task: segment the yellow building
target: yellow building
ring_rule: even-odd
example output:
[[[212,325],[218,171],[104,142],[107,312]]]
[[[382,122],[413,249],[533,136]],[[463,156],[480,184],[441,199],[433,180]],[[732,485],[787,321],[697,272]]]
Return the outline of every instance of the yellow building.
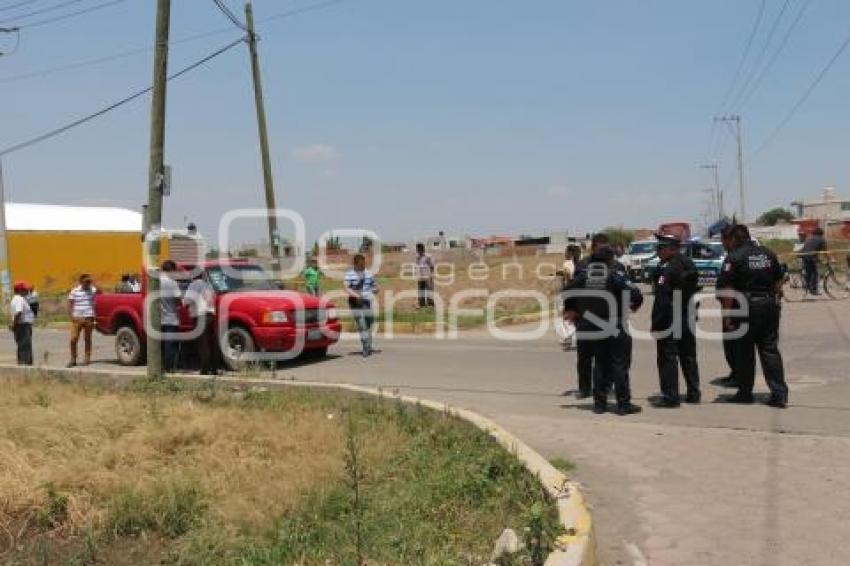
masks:
[[[26,280],[33,284],[42,295],[65,292],[73,286],[81,273],[88,273],[93,276],[97,285],[105,290],[112,288],[124,273],[140,273],[142,263],[142,216],[139,212],[118,208],[62,206],[38,204],[6,203],[6,214],[8,261],[11,281]]]

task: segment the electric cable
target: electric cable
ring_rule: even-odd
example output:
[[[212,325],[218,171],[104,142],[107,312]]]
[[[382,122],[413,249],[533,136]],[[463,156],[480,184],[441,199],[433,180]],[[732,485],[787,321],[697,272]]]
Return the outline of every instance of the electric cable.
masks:
[[[73,121],[67,124],[25,141],[8,147],[0,151],[0,158],[52,138],[104,115],[150,92],[154,86],[149,86],[82,118]],[[168,76],[167,81],[175,79],[201,66],[228,51],[237,45],[245,41],[245,37],[241,37],[195,62]]]

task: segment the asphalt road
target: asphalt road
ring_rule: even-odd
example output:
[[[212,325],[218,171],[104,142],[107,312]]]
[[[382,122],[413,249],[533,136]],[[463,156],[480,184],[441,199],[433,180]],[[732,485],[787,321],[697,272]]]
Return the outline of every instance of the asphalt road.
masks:
[[[366,361],[356,355],[356,341],[340,343],[326,361],[285,363],[276,377],[309,381],[343,382],[397,388],[404,392],[471,408],[500,422],[548,457],[562,457],[577,463],[575,477],[583,484],[595,516],[601,556],[605,564],[664,565],[844,565],[850,555],[850,540],[846,535],[850,509],[850,302],[821,301],[786,305],[783,315],[782,345],[791,392],[791,405],[787,410],[713,403],[717,395],[728,392],[708,382],[726,373],[720,343],[701,341],[699,354],[703,381],[703,404],[674,410],[649,409],[645,399],[658,391],[654,342],[636,341],[631,381],[636,402],[645,406],[643,414],[627,417],[593,415],[590,404],[562,394],[575,386],[575,354],[561,351],[551,331],[541,338],[528,341],[495,339],[482,331],[467,331],[457,341],[410,335],[377,340],[381,352]],[[66,332],[48,330],[36,332],[37,360],[53,367],[67,362]],[[111,338],[96,337],[95,367],[111,367],[113,358]],[[0,338],[0,360],[9,362],[15,357],[9,333]],[[635,318],[638,327],[646,328],[648,307]],[[759,375],[756,393],[767,391]]]

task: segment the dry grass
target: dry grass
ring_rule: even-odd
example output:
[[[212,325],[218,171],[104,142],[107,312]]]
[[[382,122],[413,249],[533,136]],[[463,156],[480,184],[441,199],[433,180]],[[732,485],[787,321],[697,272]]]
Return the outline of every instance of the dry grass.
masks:
[[[0,379],[0,552],[7,554],[11,549],[47,532],[60,539],[105,527],[116,496],[125,493],[152,493],[165,484],[196,486],[204,495],[210,519],[232,530],[262,529],[297,504],[304,493],[339,479],[342,472],[344,434],[338,416],[319,403],[293,404],[284,411],[246,410],[245,400],[209,406],[188,396],[139,395],[126,392],[106,392],[42,381],[28,382]],[[380,435],[381,449],[366,450],[366,460],[380,461],[401,439],[391,431]],[[61,507],[55,520],[39,520],[52,505]],[[378,446],[372,437],[365,446]],[[56,502],[57,493],[67,501]]]
[[[551,299],[559,291],[558,282],[553,273],[563,265],[562,254],[507,256],[479,255],[471,252],[458,250],[432,254],[438,269],[435,278],[435,291],[443,300],[447,308],[451,299],[456,293],[472,289],[481,289],[488,295],[507,290],[536,291]],[[381,269],[376,275],[381,289],[379,304],[386,305],[390,294],[415,291],[417,283],[410,276],[410,265],[414,258],[413,254],[394,254],[383,255]],[[506,297],[498,301],[498,310],[507,313],[527,312],[538,308],[536,299],[524,297]],[[402,314],[409,313],[415,310],[415,297],[399,299],[395,304],[395,311]],[[472,297],[463,301],[459,306],[463,308],[481,308],[487,305],[487,298]],[[341,281],[324,280],[323,285],[324,291],[335,291],[341,288]],[[343,270],[346,266],[333,266]]]

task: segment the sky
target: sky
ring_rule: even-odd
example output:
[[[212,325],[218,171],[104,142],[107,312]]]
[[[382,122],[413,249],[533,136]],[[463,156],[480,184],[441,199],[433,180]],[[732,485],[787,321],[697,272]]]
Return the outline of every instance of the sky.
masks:
[[[850,49],[841,56],[785,128],[759,154],[754,154],[850,34],[850,3],[843,0],[790,0],[769,45],[765,42],[786,0],[766,0],[763,17],[737,81],[733,81],[763,0],[344,0],[330,6],[264,22],[265,18],[314,4],[311,0],[255,0],[278,207],[296,210],[305,220],[308,242],[327,230],[365,227],[386,240],[407,240],[436,232],[474,235],[565,230],[582,233],[606,226],[651,227],[670,219],[698,220],[705,212],[711,173],[698,165],[718,160],[727,205],[737,206],[734,141],[723,124],[713,125],[716,114],[740,113],[742,119],[749,215],[802,198],[816,198],[827,185],[850,198],[848,166]],[[25,13],[61,3],[57,0],[33,0],[28,6],[3,10],[20,0],[0,0],[0,26],[22,25],[18,50],[0,58],[0,149],[18,143],[101,108],[151,83],[152,51],[54,73],[41,71],[153,45],[155,1],[130,0],[75,18],[30,29],[24,26],[45,16],[18,18]],[[247,48],[241,45],[169,85],[165,160],[173,166],[173,193],[164,203],[164,226],[178,229],[192,219],[208,237],[216,237],[219,220],[228,210],[265,206]],[[74,130],[3,158],[7,197],[11,201],[139,207],[146,201],[150,99],[146,96]],[[171,40],[216,29],[224,32],[171,46],[170,70],[175,71],[241,36],[210,0],[173,0]],[[807,8],[785,47],[744,106],[737,93],[752,85],[802,6]],[[255,218],[233,225],[234,240],[261,239],[265,224]],[[12,36],[0,34],[0,52],[15,46]],[[103,0],[81,0],[74,8],[99,4]],[[227,0],[241,16],[242,2]]]

